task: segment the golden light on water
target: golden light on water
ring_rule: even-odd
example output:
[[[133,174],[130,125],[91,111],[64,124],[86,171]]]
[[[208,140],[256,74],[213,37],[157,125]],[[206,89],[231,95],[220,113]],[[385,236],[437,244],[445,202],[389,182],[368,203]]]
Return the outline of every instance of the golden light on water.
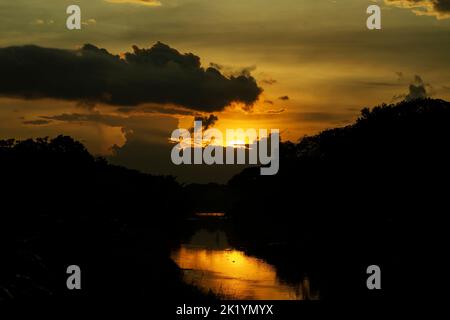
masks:
[[[297,300],[314,298],[309,291],[309,280],[305,279],[299,286],[292,286],[280,282],[277,278],[275,268],[262,260],[248,256],[242,251],[232,249],[218,250],[213,250],[195,247],[183,246],[171,254],[173,259],[184,272],[184,278],[185,282],[195,285],[207,293],[210,290],[222,298],[229,299],[270,300]]]

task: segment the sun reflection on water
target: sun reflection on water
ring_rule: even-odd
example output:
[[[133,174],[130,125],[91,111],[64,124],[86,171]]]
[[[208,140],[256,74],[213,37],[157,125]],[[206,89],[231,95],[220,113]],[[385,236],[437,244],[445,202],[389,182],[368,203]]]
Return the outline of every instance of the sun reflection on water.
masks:
[[[293,300],[310,299],[315,298],[310,294],[309,281],[306,277],[304,281],[297,286],[288,285],[279,281],[277,277],[275,268],[261,259],[249,256],[241,251],[233,249],[207,249],[196,246],[188,245],[184,245],[172,253],[173,260],[184,270],[184,281],[195,285],[206,292],[210,290],[221,297],[227,299],[272,300]]]

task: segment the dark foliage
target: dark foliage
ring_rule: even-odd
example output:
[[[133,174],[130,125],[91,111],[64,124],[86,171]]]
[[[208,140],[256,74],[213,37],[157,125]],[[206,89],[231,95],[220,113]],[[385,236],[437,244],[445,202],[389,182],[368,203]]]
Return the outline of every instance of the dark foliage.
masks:
[[[0,301],[47,298],[78,298],[83,301],[110,302],[115,299],[150,299],[156,292],[161,300],[177,291],[181,296],[185,290],[189,296],[194,293],[180,283],[178,267],[169,259],[170,242],[175,240],[179,224],[190,210],[183,198],[183,189],[172,177],[152,176],[121,167],[109,165],[104,159],[91,156],[82,144],[65,135],[51,139],[45,138],[21,141],[9,140],[0,141],[0,173],[2,184],[1,192],[0,241],[2,249],[0,280]],[[78,293],[66,289],[66,268],[71,264],[79,265],[82,271],[83,289]]]
[[[432,288],[431,274],[441,275],[439,260],[442,256],[445,232],[444,215],[447,210],[446,198],[448,193],[450,132],[450,103],[441,100],[425,99],[380,106],[371,109],[363,109],[359,118],[353,125],[324,131],[317,135],[303,138],[299,143],[283,143],[280,150],[280,170],[277,176],[260,176],[258,168],[246,169],[228,183],[235,202],[232,215],[240,229],[240,234],[253,245],[254,252],[274,259],[285,270],[297,269],[317,276],[324,297],[330,299],[358,299],[377,294],[366,289],[366,267],[377,263],[384,271],[384,289],[380,296],[384,298],[390,295],[397,298],[415,296],[418,286]]]
[[[251,253],[265,258],[276,265],[283,280],[296,281],[305,274],[310,276],[312,285],[319,287],[321,297],[328,301],[376,299],[433,296],[432,286],[438,282],[432,277],[444,275],[439,259],[445,254],[447,197],[449,172],[450,120],[450,103],[440,100],[424,99],[364,109],[355,124],[342,128],[328,130],[295,143],[282,143],[280,153],[280,172],[274,176],[260,176],[259,168],[248,168],[233,178],[226,187],[212,184],[179,186],[172,177],[153,176],[110,165],[104,159],[92,157],[81,144],[68,137],[19,141],[11,140],[0,141],[0,175],[2,180],[0,226],[2,257],[0,280],[0,299],[4,301],[39,297],[78,298],[84,301],[147,301],[156,293],[159,300],[194,299],[200,295],[194,290],[181,284],[178,269],[169,258],[169,249],[182,233],[182,222],[191,211],[228,210],[239,242]],[[86,287],[79,293],[70,292],[65,288],[66,267],[75,263],[82,267]],[[373,264],[381,265],[383,290],[378,293],[366,289],[366,267]]]

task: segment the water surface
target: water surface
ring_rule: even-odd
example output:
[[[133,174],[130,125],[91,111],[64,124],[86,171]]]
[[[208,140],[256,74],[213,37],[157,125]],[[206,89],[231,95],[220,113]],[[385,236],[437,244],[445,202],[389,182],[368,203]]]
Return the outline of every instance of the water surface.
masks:
[[[188,243],[183,244],[172,252],[172,258],[183,271],[185,282],[195,285],[206,292],[211,291],[224,299],[273,300],[291,300],[314,299],[318,297],[311,295],[309,279],[305,277],[300,284],[288,284],[279,280],[275,267],[261,259],[247,255],[244,251],[234,248],[229,245],[225,231],[219,229],[213,230],[203,228],[196,231]]]

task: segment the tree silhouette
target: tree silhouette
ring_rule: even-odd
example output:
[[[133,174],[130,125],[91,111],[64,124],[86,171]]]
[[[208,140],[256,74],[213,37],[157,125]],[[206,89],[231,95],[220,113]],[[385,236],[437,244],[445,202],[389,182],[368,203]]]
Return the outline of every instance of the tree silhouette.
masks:
[[[269,258],[280,255],[280,250],[271,250],[269,243],[284,242],[289,244],[289,250],[283,258],[277,260],[281,267],[314,272],[329,292],[322,292],[327,297],[341,298],[348,296],[365,297],[369,294],[364,286],[358,285],[358,281],[365,276],[360,272],[374,261],[378,261],[387,271],[387,275],[396,276],[395,281],[386,281],[385,296],[396,293],[396,298],[404,295],[410,287],[407,268],[429,270],[426,266],[438,266],[437,257],[441,256],[443,239],[447,233],[443,228],[442,210],[447,207],[445,201],[449,176],[450,116],[450,103],[442,100],[432,99],[419,99],[391,105],[383,104],[372,109],[364,108],[354,124],[345,127],[326,130],[316,135],[303,138],[297,144],[285,143],[280,146],[280,172],[274,177],[260,176],[257,168],[247,169],[231,179],[228,185],[235,204],[232,209],[232,215],[240,229],[240,236],[251,240],[255,251]],[[347,281],[344,293],[339,281]]]
[[[175,291],[192,293],[181,285],[179,272],[169,257],[169,244],[176,238],[182,221],[191,210],[189,202],[176,200],[183,197],[184,191],[173,177],[151,175],[108,164],[105,159],[93,157],[81,143],[67,136],[58,136],[53,139],[45,138],[0,141],[0,174],[2,181],[0,219],[0,239],[2,246],[2,271],[0,275],[0,300],[54,297],[63,300],[77,294],[65,289],[65,269],[72,264],[78,264],[91,280],[81,295],[82,301],[106,301],[110,299],[143,298],[144,288],[152,287],[163,299]]]

